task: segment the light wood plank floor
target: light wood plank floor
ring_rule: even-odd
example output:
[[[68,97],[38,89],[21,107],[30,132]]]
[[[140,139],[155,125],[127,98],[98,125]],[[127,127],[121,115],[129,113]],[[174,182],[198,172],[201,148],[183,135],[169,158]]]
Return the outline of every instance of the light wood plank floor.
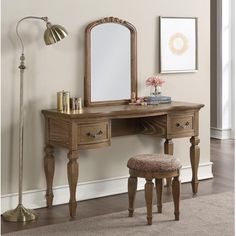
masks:
[[[234,191],[234,140],[222,140],[211,139],[211,160],[213,163],[213,170],[214,178],[208,180],[200,181],[198,196],[230,191]],[[117,195],[106,197],[79,202],[77,209],[78,215],[74,220],[79,220],[83,218],[111,213],[126,210],[128,201],[127,194],[121,194]],[[1,219],[1,230],[2,234],[9,232],[16,231],[28,228],[31,228],[71,221],[70,217],[68,215],[68,207],[65,203],[65,205],[56,206],[50,209],[45,208],[37,209],[36,211],[40,217],[36,222],[22,223],[16,223],[6,222]],[[192,198],[192,192],[190,183],[182,184],[181,194],[182,194],[181,198],[184,199]],[[136,197],[135,204],[136,208],[145,206],[144,191],[138,191]],[[172,200],[170,193],[167,191],[163,191],[163,202],[167,202]]]

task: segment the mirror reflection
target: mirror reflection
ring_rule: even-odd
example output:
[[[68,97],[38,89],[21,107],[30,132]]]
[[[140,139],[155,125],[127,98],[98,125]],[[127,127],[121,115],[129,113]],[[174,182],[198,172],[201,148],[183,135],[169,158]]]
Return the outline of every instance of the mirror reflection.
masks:
[[[131,60],[130,51],[130,30],[122,25],[111,23],[106,23],[93,28],[91,32],[91,102],[104,101],[126,99],[130,99],[131,83],[131,71],[130,64]]]

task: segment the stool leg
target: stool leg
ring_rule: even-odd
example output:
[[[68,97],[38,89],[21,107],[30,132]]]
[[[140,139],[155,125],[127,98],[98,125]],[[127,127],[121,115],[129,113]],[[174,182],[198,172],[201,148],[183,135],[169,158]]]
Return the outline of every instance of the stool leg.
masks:
[[[131,175],[128,179],[128,189],[129,205],[129,209],[128,207],[129,213],[129,217],[132,217],[133,216],[134,208],[134,202],[136,193],[137,185],[137,177],[131,177]]]
[[[153,189],[154,183],[153,185],[152,180],[148,179],[146,179],[145,190],[145,196],[147,211],[147,219],[148,225],[152,225],[152,203],[153,193]]]
[[[179,179],[179,176],[178,176],[174,177],[174,178],[172,182],[172,191],[174,204],[174,208],[175,220],[179,220],[179,211],[180,195],[180,191],[181,183]]]
[[[163,179],[155,179],[156,190],[157,200],[157,205],[158,213],[162,213],[162,191],[163,183]]]
[[[166,187],[169,188],[169,193],[171,190],[171,188],[172,178],[166,178]]]

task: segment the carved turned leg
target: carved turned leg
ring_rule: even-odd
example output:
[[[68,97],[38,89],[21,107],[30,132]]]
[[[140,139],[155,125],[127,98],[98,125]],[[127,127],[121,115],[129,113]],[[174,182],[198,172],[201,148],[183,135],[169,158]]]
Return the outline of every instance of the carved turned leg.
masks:
[[[54,197],[52,188],[53,184],[53,179],[55,167],[55,159],[53,155],[54,149],[52,145],[46,145],[44,151],[45,151],[44,162],[44,168],[46,179],[46,183],[47,187],[46,194],[47,207],[52,207],[53,197]]]
[[[172,141],[172,139],[166,139],[165,143],[164,144],[164,153],[166,154],[173,155],[173,151],[174,145]],[[171,186],[171,178],[167,178],[166,180],[167,182],[166,186],[170,188]]]
[[[172,183],[172,191],[174,204],[174,208],[175,220],[179,220],[179,211],[180,195],[180,189],[181,183],[179,179],[179,176],[175,177],[174,176]]]
[[[78,178],[78,165],[77,161],[78,157],[78,152],[77,150],[73,151],[75,150],[71,151],[69,151],[68,156],[69,161],[67,165],[67,169],[68,179],[70,191],[70,198],[69,205],[70,215],[71,217],[75,217],[76,215],[76,209],[77,205],[76,200],[76,190]]]
[[[148,179],[146,179],[145,190],[145,196],[147,211],[147,221],[148,225],[152,225],[152,207],[153,193],[153,189],[154,183],[153,185],[152,180]]]
[[[158,213],[162,213],[162,193],[163,179],[155,179],[156,190],[157,200],[157,205]]]
[[[194,194],[196,194],[198,190],[198,185],[199,183],[197,175],[198,174],[198,170],[200,155],[200,149],[198,145],[200,143],[200,139],[198,137],[194,136],[192,138],[191,136],[190,143],[192,144],[190,148],[190,158],[192,170],[192,190]]]
[[[132,177],[131,175],[128,179],[128,189],[129,205],[129,209],[128,207],[129,213],[129,217],[132,217],[133,216],[134,208],[134,204],[136,192],[137,186],[137,177]]]

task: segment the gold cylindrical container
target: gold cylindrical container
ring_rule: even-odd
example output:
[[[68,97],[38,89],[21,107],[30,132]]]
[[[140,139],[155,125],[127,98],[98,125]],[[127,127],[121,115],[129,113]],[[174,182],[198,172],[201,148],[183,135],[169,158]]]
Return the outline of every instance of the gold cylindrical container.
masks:
[[[66,91],[64,91],[63,94],[63,112],[69,113],[70,111],[70,93]]]
[[[76,110],[75,107],[75,98],[70,98],[70,109],[72,110]]]
[[[82,109],[82,98],[80,97],[73,97],[75,98],[70,98],[70,108],[73,110],[78,111]]]
[[[75,106],[76,110],[81,110],[82,108],[82,98],[81,97],[77,97]]]
[[[59,91],[61,92],[57,92],[57,110],[59,111],[63,111],[63,91]]]

